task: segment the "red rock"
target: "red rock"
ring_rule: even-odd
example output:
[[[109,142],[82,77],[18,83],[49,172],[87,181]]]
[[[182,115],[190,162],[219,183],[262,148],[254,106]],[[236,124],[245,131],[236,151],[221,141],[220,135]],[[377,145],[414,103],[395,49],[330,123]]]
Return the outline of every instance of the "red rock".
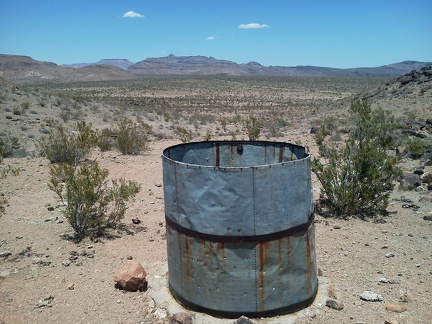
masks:
[[[114,274],[113,279],[115,282],[115,287],[121,289],[128,291],[132,291],[145,290],[147,283],[146,278],[147,274],[142,265],[137,262],[133,260],[129,260]]]

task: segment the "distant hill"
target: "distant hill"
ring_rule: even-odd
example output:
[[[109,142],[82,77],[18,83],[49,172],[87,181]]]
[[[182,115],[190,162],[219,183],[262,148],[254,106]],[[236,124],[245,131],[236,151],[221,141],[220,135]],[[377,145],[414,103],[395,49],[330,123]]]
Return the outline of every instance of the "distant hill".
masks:
[[[103,59],[95,63],[85,63],[67,64],[60,65],[63,67],[67,67],[76,69],[88,66],[99,65],[107,65],[116,67],[124,70],[128,70],[130,66],[132,66],[134,63],[126,59]]]
[[[418,70],[427,66],[431,66],[432,62],[407,61],[376,67],[365,67],[345,69],[311,66],[297,66],[293,67],[275,66],[264,66],[257,62],[251,62],[244,64],[239,64],[231,61],[202,56],[179,56],[171,55],[159,58],[150,58],[134,63],[126,59],[104,59],[96,63],[79,63],[66,66],[59,66],[55,63],[38,61],[26,56],[0,54],[0,77],[9,82],[21,83],[50,81],[61,82],[92,81],[117,80],[132,79],[138,76],[151,75],[218,75],[241,76],[401,76],[413,70]]]
[[[104,65],[92,65],[77,69],[62,67],[54,63],[37,61],[28,56],[8,55],[0,54],[0,77],[10,82],[15,83],[52,82],[100,81],[128,79],[135,78],[130,73],[114,66]]]
[[[240,64],[226,60],[218,60],[212,57],[198,56],[180,56],[168,55],[170,56],[158,58],[148,58],[129,67],[129,71],[133,74],[138,75],[164,75],[168,74],[175,75],[227,75],[240,76],[245,75],[280,76],[331,76],[354,75],[377,76],[398,76],[423,67],[432,65],[432,62],[424,62],[408,61],[377,67],[353,68],[345,69],[311,66],[297,66],[293,67],[275,66],[266,67],[256,62],[250,62],[246,64]]]

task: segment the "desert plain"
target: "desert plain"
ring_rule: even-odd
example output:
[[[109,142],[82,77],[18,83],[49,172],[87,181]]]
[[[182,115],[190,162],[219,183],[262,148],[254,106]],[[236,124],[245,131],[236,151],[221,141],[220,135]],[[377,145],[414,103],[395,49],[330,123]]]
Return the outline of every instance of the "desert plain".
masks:
[[[0,184],[3,212],[0,217],[0,323],[169,323],[170,305],[156,303],[152,297],[155,287],[150,286],[144,292],[125,292],[114,287],[113,274],[129,258],[142,264],[150,278],[164,278],[167,260],[161,152],[167,147],[187,141],[249,139],[245,122],[251,115],[263,123],[258,139],[295,143],[307,147],[314,159],[318,154],[311,129],[325,125],[336,131],[334,140],[340,140],[351,124],[348,108],[352,99],[361,98],[390,111],[411,130],[431,140],[431,126],[426,123],[432,116],[432,80],[404,83],[394,77],[296,77],[154,76],[119,81],[14,83],[2,80],[0,91],[0,136],[16,141],[12,156],[4,158],[1,168],[4,172]],[[432,316],[432,223],[426,216],[432,213],[432,196],[425,183],[413,191],[396,182],[386,216],[337,218],[315,214],[315,238],[318,279],[327,282],[326,293],[343,304],[343,309],[338,310],[316,302],[297,317],[251,318],[254,323],[429,323]],[[48,186],[51,163],[41,155],[36,145],[39,138],[48,134],[60,123],[72,131],[77,120],[85,120],[99,130],[111,127],[124,117],[150,125],[152,130],[147,150],[137,155],[124,155],[114,149],[106,151],[94,149],[90,157],[109,170],[109,177],[138,181],[142,189],[130,204],[120,225],[105,236],[79,241],[73,240],[73,231],[63,215],[61,204]],[[403,156],[400,165],[407,174],[421,167],[423,174],[432,173],[430,161]],[[207,317],[185,309],[195,322],[234,323],[236,320]],[[382,296],[382,301],[365,301],[359,297],[365,291],[372,291]],[[320,182],[313,176],[314,200],[319,201]]]

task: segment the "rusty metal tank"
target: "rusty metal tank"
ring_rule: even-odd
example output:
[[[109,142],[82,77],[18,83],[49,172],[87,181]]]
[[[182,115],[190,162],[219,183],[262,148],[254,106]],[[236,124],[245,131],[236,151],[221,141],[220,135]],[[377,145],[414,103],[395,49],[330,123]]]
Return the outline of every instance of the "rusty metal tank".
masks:
[[[305,307],[313,302],[318,288],[316,269],[315,246],[310,161],[310,156],[304,147],[288,143],[263,141],[208,141],[181,144],[166,148],[162,155],[168,265],[168,279],[170,292],[178,302],[188,308],[217,316],[233,318],[243,315],[251,317],[265,317],[293,312]]]

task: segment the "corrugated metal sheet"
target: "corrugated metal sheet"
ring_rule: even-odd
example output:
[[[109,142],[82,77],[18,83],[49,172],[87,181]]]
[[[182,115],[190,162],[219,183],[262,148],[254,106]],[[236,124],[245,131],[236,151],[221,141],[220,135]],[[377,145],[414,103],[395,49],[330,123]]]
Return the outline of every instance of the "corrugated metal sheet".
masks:
[[[235,317],[239,315],[260,316],[289,312],[305,306],[313,300],[317,290],[310,163],[310,157],[303,146],[277,142],[220,141],[181,144],[165,149],[162,156],[163,168],[169,276],[170,291],[179,302],[193,309],[228,317]]]

